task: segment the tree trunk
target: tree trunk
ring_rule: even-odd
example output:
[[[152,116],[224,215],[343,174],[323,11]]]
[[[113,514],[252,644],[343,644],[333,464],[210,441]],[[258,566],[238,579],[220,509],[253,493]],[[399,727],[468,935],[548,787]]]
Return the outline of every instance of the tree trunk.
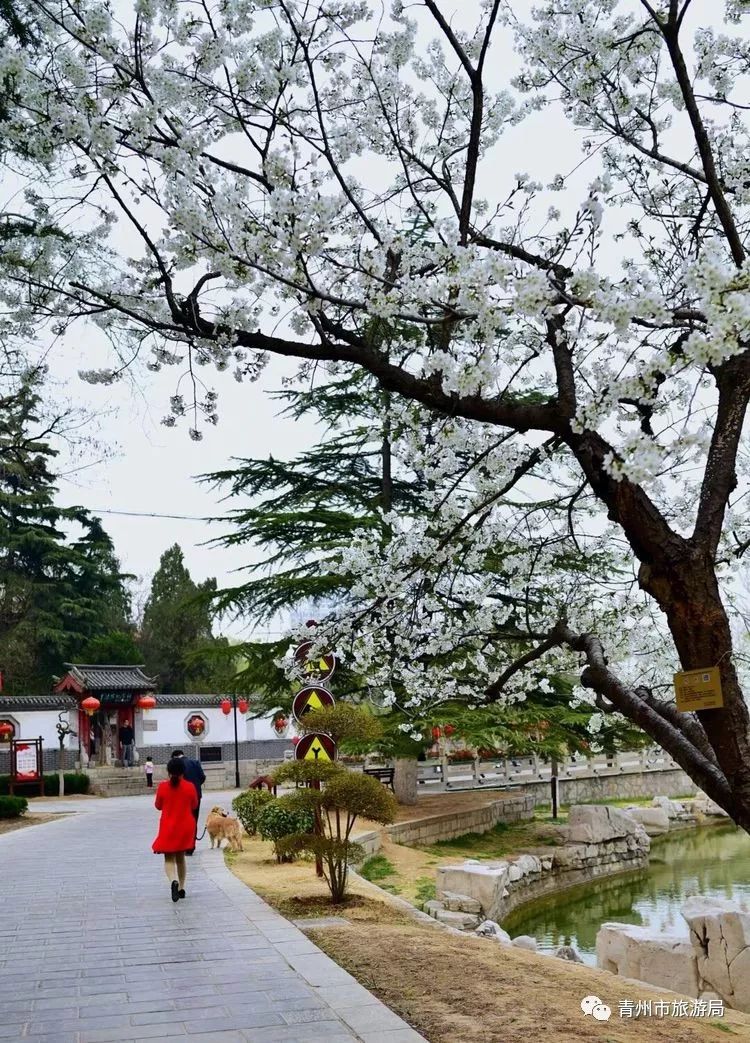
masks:
[[[58,775],[59,784],[58,793],[59,797],[64,797],[64,738],[61,738],[59,746],[59,752]]]
[[[417,803],[418,762],[416,758],[404,757],[396,757],[394,767],[394,793],[399,803],[405,805],[413,805]]]
[[[698,711],[697,716],[728,784],[731,795],[729,801],[717,801],[739,825],[750,832],[750,714],[742,692],[732,658],[733,650],[730,626],[712,565],[694,560],[659,571],[643,566],[639,576],[640,585],[652,595],[665,613],[683,670],[694,670],[707,667],[719,667],[724,706],[720,709]],[[701,785],[700,777],[692,776]]]

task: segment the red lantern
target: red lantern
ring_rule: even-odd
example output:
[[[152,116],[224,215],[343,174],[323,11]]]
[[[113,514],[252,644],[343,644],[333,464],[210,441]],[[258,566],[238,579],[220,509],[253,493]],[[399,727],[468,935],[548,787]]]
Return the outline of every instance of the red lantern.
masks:
[[[10,722],[4,721],[0,721],[0,742],[9,742],[14,733],[14,727]]]
[[[238,702],[238,708],[241,714],[245,714],[248,710],[249,704],[247,700],[241,697]]]
[[[285,717],[282,716],[275,719],[273,723],[274,728],[278,733],[282,733],[286,728],[288,723]]]
[[[100,708],[101,704],[99,700],[93,696],[89,696],[81,702],[81,707],[86,713],[90,717]]]
[[[146,694],[141,696],[136,702],[136,706],[146,712],[156,707],[157,703],[153,695]]]
[[[220,707],[222,712],[225,716],[229,715],[232,709],[232,702],[227,698],[223,698],[220,703]]]
[[[449,738],[451,736],[456,733],[456,727],[451,724],[446,724],[443,729],[445,736]]]
[[[441,728],[438,726],[433,726],[431,730],[432,737],[434,741],[438,741],[441,735]]]
[[[293,746],[297,746],[297,745],[300,741],[300,736],[293,736],[291,740]]]

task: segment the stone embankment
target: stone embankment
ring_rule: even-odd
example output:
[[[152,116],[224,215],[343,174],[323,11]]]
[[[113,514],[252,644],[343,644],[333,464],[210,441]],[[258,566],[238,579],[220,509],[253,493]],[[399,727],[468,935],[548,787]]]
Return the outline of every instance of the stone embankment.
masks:
[[[463,930],[476,929],[482,920],[499,921],[524,902],[605,876],[647,865],[650,840],[644,827],[624,812],[607,806],[579,805],[571,808],[568,826],[561,829],[565,843],[547,855],[522,855],[512,860],[492,862],[466,859],[461,865],[438,867],[436,882],[437,899],[427,903],[424,909],[436,919]]]

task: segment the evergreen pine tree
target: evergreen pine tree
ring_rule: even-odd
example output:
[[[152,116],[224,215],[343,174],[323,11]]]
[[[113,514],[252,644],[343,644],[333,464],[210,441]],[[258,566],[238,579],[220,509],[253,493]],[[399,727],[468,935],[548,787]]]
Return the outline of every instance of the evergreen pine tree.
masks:
[[[387,397],[366,374],[356,373],[310,390],[285,390],[275,396],[287,403],[282,413],[296,420],[312,415],[326,428],[323,439],[288,462],[271,457],[233,460],[234,466],[201,477],[204,482],[224,491],[225,500],[250,501],[225,515],[233,528],[212,542],[225,547],[250,546],[262,552],[262,561],[245,567],[246,580],[216,593],[216,608],[259,626],[284,619],[300,620],[338,602],[345,595],[350,579],[339,568],[339,556],[358,530],[371,528],[388,537],[382,514],[395,506],[405,515],[419,510],[422,488],[420,476],[392,473]],[[289,683],[283,671],[274,664],[288,648],[289,638],[245,641],[238,649],[243,667],[235,685],[261,698],[255,704],[256,712],[271,711],[289,702]],[[354,696],[362,684],[340,667],[337,673],[337,693]]]
[[[157,675],[160,688],[167,693],[180,693],[226,689],[233,673],[228,654],[224,656],[218,669],[214,665],[218,649],[227,652],[229,647],[225,639],[214,637],[212,628],[215,611],[211,603],[217,581],[212,578],[198,584],[193,581],[186,566],[181,548],[176,543],[162,554],[159,567],[153,577],[150,594],[145,606],[140,642],[147,673]]]
[[[64,662],[77,656],[92,638],[103,633],[116,617],[118,626],[126,620],[116,611],[112,616],[112,605],[127,606],[127,597],[110,540],[99,522],[80,507],[62,508],[55,504],[55,477],[51,468],[57,452],[49,442],[34,433],[39,421],[42,373],[27,373],[8,400],[0,419],[0,661],[5,671],[7,689],[14,693],[48,691],[54,675],[62,673]],[[83,535],[72,539],[66,530],[83,529]]]

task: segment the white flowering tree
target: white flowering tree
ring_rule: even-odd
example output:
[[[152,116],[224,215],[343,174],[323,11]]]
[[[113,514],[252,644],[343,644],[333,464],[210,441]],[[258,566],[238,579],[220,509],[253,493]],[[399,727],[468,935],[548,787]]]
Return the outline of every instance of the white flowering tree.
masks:
[[[192,438],[217,419],[215,394],[200,378],[212,366],[252,380],[271,353],[300,360],[305,374],[321,364],[364,367],[390,392],[447,418],[441,453],[482,438],[493,445],[476,496],[500,492],[521,517],[530,482],[546,486],[551,501],[549,529],[568,524],[585,562],[591,544],[621,547],[652,610],[668,626],[674,667],[720,666],[724,708],[687,716],[609,665],[606,648],[619,644],[586,583],[527,613],[526,650],[487,680],[483,698],[498,700],[523,666],[563,648],[583,657],[582,686],[649,732],[738,823],[750,829],[750,723],[736,667],[727,605],[734,563],[750,540],[743,511],[746,477],[740,444],[750,391],[750,268],[746,256],[750,197],[745,96],[750,49],[741,33],[741,0],[709,6],[726,27],[701,24],[708,11],[690,0],[544,0],[526,17],[517,3],[424,1],[372,14],[365,3],[342,0],[138,0],[133,9],[96,0],[34,0],[41,50],[23,55],[11,39],[2,50],[0,73],[13,88],[14,105],[3,127],[33,185],[26,198],[27,217],[39,227],[75,221],[76,239],[24,236],[5,244],[7,333],[49,316],[57,331],[83,315],[108,332],[117,360],[88,378],[112,381],[137,358],[187,371],[195,394],[174,399],[167,424],[187,414]],[[441,608],[422,596],[409,627],[381,628],[396,651],[416,663],[420,640],[440,641]],[[448,511],[392,543],[410,561],[442,560],[450,541]],[[503,636],[491,593],[477,580],[454,592],[486,641]],[[543,179],[514,174],[525,146],[537,142]],[[534,520],[526,571],[549,549]],[[495,533],[517,531],[511,510],[497,515]],[[620,606],[625,623],[634,619],[632,597]],[[372,319],[385,323],[388,335],[372,337]],[[436,466],[434,445],[415,447]],[[381,579],[364,570],[376,599]]]

